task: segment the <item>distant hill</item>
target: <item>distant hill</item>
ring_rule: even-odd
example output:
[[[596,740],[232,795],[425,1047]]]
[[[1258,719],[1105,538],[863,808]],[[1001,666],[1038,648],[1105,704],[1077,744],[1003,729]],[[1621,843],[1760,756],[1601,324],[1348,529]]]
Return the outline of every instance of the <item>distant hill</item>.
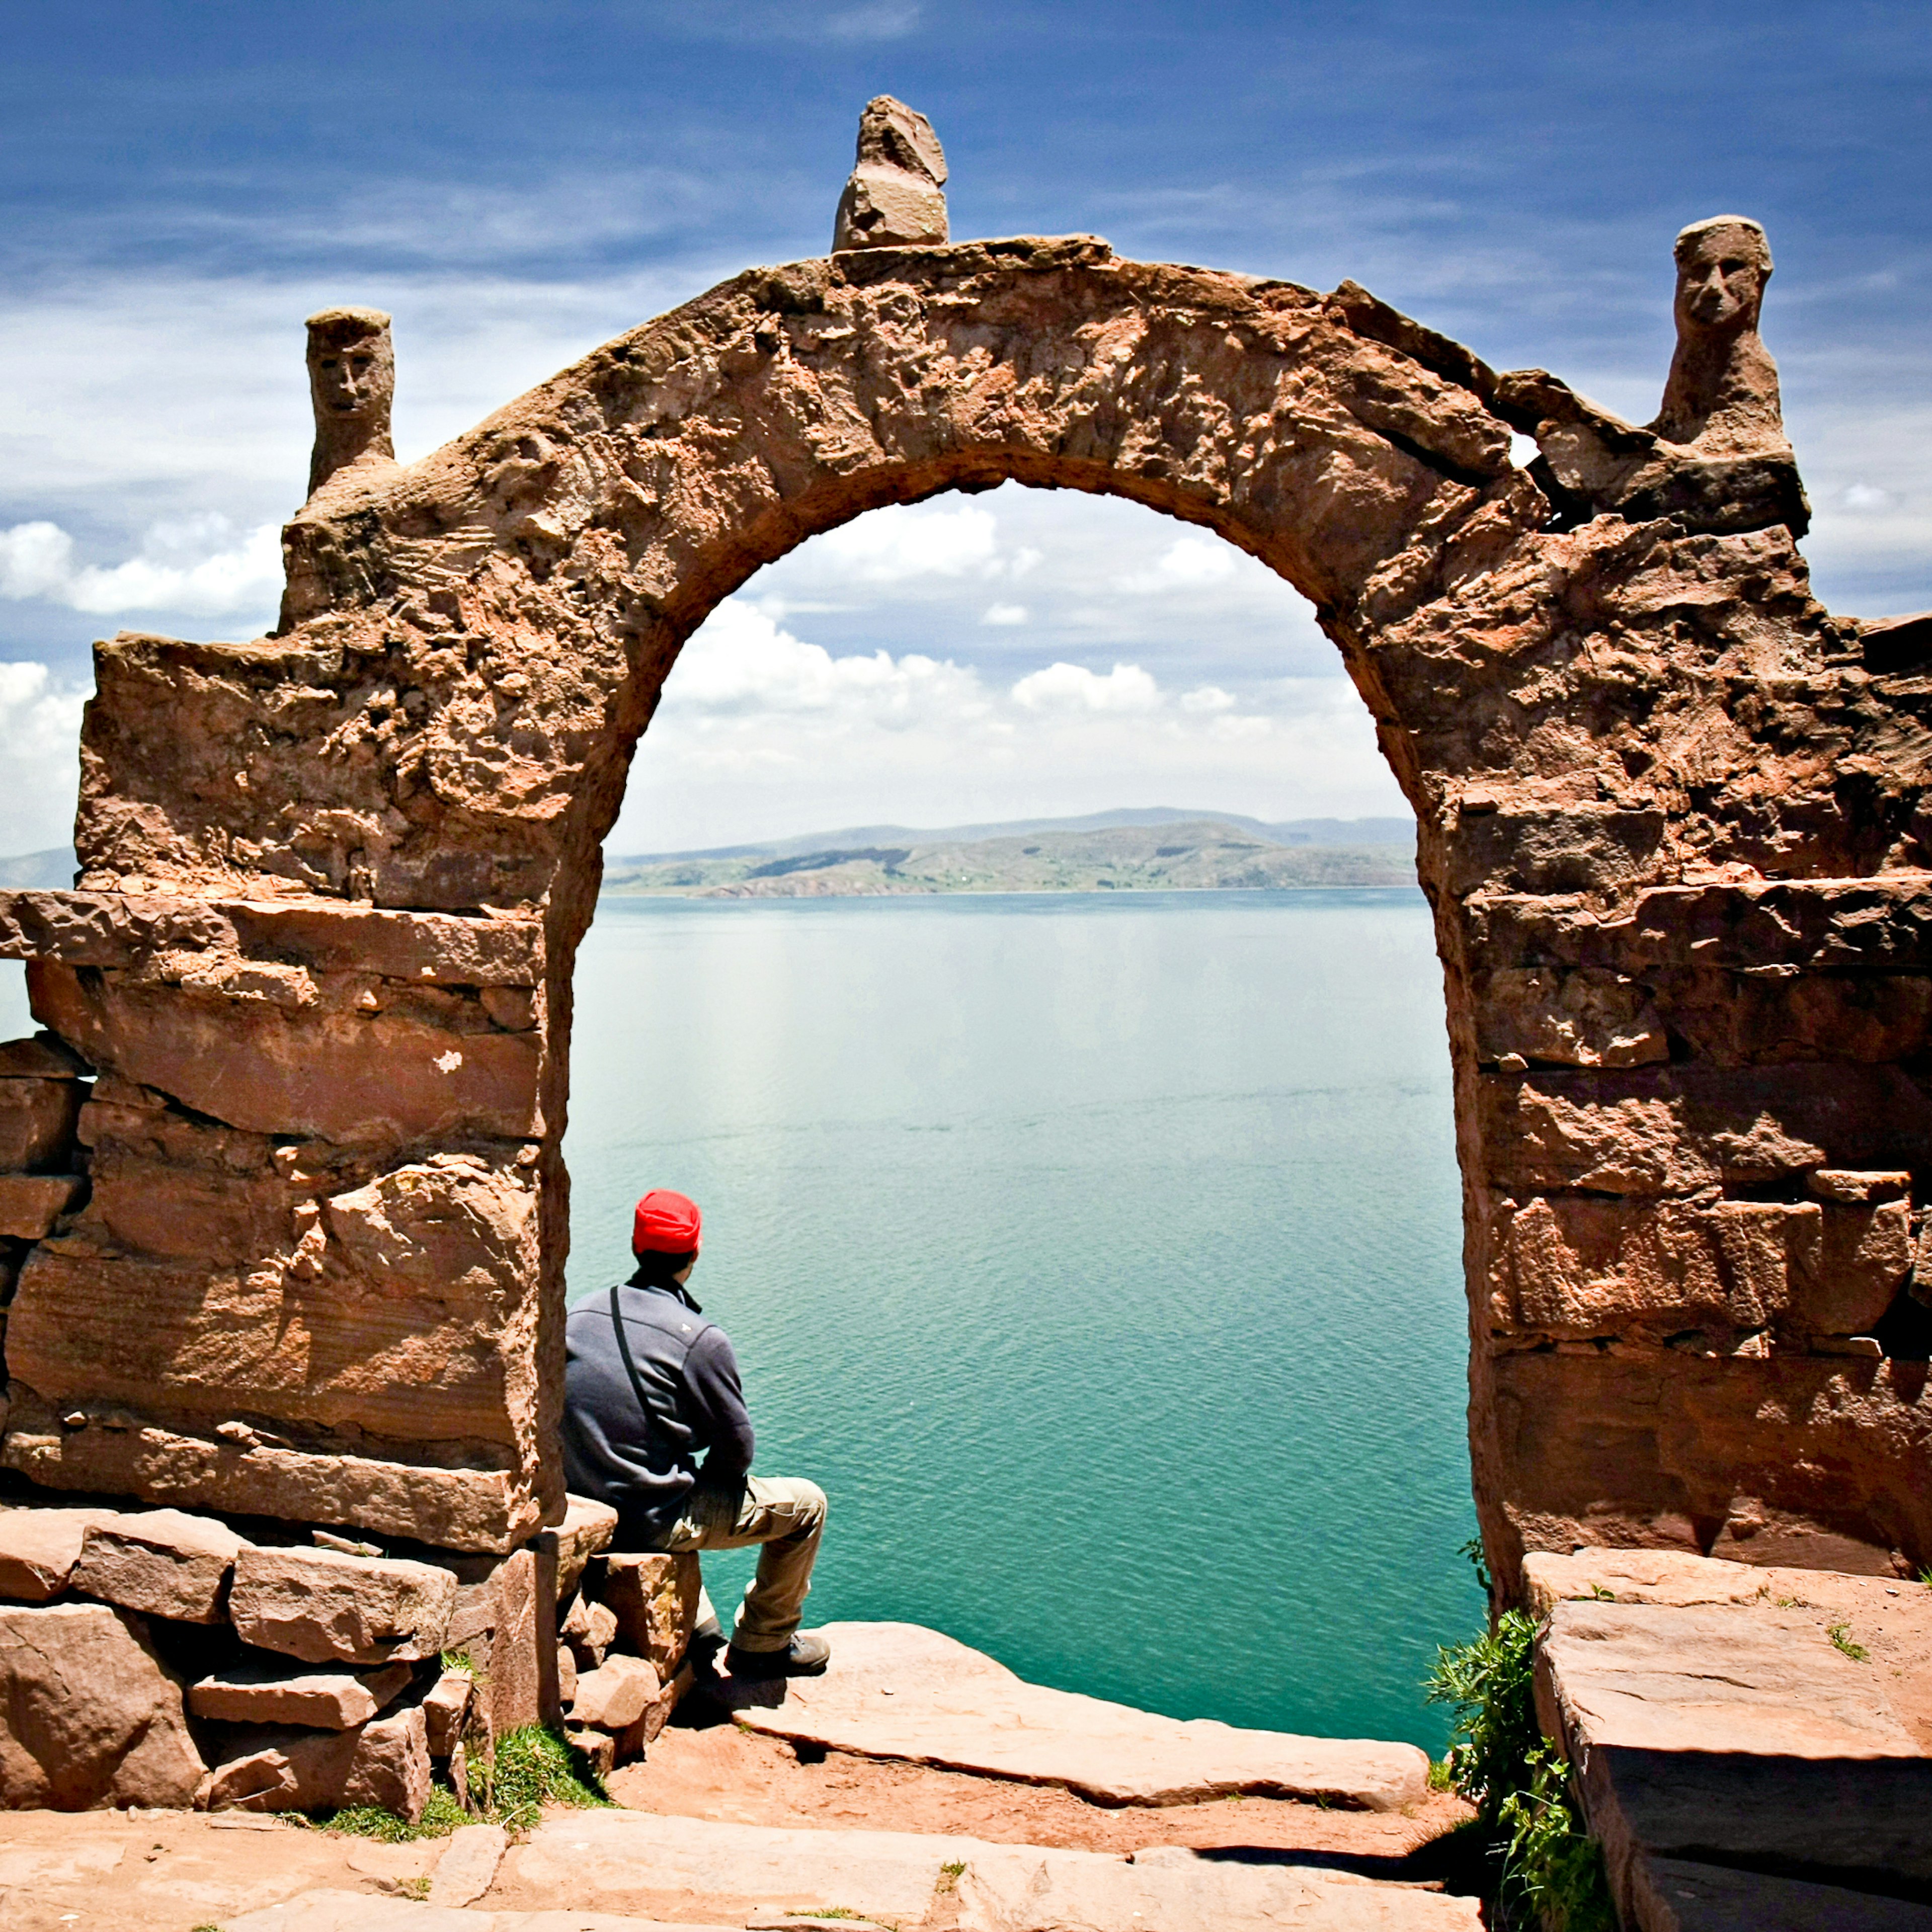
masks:
[[[77,862],[74,850],[70,846],[0,859],[0,890],[67,890],[73,887]]]
[[[871,826],[775,845],[694,854],[606,859],[603,892],[726,898],[850,896],[970,892],[1004,892],[1415,886],[1413,824],[1402,820],[1357,822],[1377,827],[1400,825],[1403,842],[1360,835],[1348,842],[1317,842],[1312,832],[1288,842],[1304,825],[1325,828],[1336,821],[1300,821],[1272,827],[1234,818],[1118,813],[974,836],[982,827],[938,833]]]

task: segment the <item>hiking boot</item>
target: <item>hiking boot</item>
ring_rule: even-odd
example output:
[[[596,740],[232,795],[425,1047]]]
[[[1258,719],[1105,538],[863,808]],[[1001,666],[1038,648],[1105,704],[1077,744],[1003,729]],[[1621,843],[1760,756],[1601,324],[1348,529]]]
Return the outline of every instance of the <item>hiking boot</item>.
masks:
[[[726,1649],[724,1660],[728,1673],[736,1678],[753,1680],[822,1674],[829,1665],[832,1648],[827,1639],[817,1633],[795,1633],[787,1647],[775,1651],[749,1652],[741,1649],[734,1642]]]

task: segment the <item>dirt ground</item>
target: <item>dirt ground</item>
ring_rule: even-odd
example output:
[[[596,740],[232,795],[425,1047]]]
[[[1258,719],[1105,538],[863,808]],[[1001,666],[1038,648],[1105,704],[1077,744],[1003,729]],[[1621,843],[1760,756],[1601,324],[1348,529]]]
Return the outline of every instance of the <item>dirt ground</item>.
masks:
[[[1162,1844],[1202,1849],[1248,1848],[1284,1855],[1282,1862],[1342,1869],[1378,1880],[1426,1882],[1454,1876],[1456,1848],[1441,1842],[1474,1815],[1459,1798],[1437,1794],[1403,1813],[1378,1814],[1252,1797],[1175,1807],[1102,1808],[1059,1789],[836,1753],[796,1752],[790,1744],[722,1724],[706,1728],[668,1728],[641,1763],[619,1769],[609,1782],[612,1797],[632,1809],[763,1826],[898,1830],[1120,1853]]]

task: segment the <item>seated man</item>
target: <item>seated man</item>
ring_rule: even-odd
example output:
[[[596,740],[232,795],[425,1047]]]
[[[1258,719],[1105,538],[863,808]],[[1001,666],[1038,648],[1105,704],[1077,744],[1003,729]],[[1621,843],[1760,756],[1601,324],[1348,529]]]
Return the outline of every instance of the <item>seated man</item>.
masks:
[[[637,1204],[632,1241],[638,1268],[627,1283],[581,1303],[567,1318],[566,1400],[561,1430],[568,1488],[618,1510],[617,1550],[682,1551],[762,1546],[756,1574],[741,1605],[725,1661],[734,1676],[763,1678],[820,1673],[830,1660],[828,1641],[798,1629],[826,1513],[824,1493],[808,1481],[760,1478],[751,1474],[754,1440],[732,1345],[686,1291],[702,1239],[700,1210],[686,1196],[654,1190]]]

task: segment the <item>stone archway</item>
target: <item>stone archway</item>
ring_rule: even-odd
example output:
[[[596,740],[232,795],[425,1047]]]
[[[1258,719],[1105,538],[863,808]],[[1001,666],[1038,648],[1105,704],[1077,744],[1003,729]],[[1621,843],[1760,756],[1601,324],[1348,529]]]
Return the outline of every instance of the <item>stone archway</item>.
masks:
[[[405,1533],[458,1548],[508,1548],[562,1506],[553,1457],[568,1184],[560,1162],[572,967],[632,754],[681,643],[733,588],[804,538],[880,505],[1005,482],[1116,493],[1216,530],[1308,595],[1366,701],[1412,805],[1444,969],[1465,1196],[1475,1485],[1486,1540],[1508,1588],[1524,1547],[1646,1541],[1845,1566],[1932,1558],[1923,1367],[1864,1340],[1910,1297],[1916,1179],[1932,1178],[1932,1106],[1916,1076],[1928,1043],[1924,686],[1907,674],[1932,640],[1832,618],[1808,593],[1794,471],[1745,448],[1675,464],[1537,370],[1504,376],[1367,295],[1120,260],[1076,237],[857,251],[745,274],[596,352],[419,464],[358,460],[327,480],[286,532],[289,587],[278,634],[238,646],[126,635],[104,646],[84,736],[78,890],[7,896],[0,924],[46,1023],[100,1072],[83,1120],[92,1195],[28,1256],[8,1331],[7,1463],[41,1482]],[[1537,433],[1545,454],[1532,475],[1511,461],[1511,429]]]

